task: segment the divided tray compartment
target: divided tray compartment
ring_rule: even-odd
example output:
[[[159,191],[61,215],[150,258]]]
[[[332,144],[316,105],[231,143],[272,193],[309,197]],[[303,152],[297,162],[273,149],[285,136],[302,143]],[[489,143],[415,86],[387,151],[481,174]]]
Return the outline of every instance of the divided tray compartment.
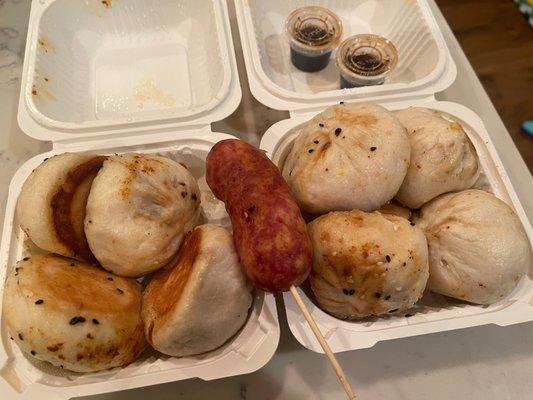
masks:
[[[294,110],[311,107],[332,101],[357,97],[371,99],[417,92],[431,94],[449,86],[456,76],[456,70],[443,38],[425,0],[400,1],[396,0],[272,0],[267,2],[259,0],[235,0],[237,17],[247,72],[252,93],[261,102],[273,108]],[[341,19],[343,26],[342,40],[352,35],[370,33],[384,36],[392,41],[399,53],[398,65],[384,85],[340,89],[339,70],[332,55],[328,66],[322,71],[311,73],[302,72],[293,66],[290,60],[289,44],[284,35],[284,26],[287,16],[295,9],[307,5],[318,5],[330,9]]]
[[[0,250],[0,307],[6,275],[22,257],[37,251],[20,229],[15,214],[16,202],[25,178],[46,158],[66,151],[105,154],[131,152],[156,153],[185,163],[199,182],[205,221],[231,228],[224,205],[213,196],[205,182],[205,157],[215,143],[233,136],[212,132],[210,124],[229,116],[239,105],[241,94],[226,2],[218,0],[105,0],[41,0],[32,1],[18,109],[18,122],[23,132],[37,139],[51,141],[53,150],[30,159],[17,171],[10,184]],[[221,348],[198,356],[178,358],[165,356],[149,348],[136,360],[126,367],[93,373],[79,374],[56,368],[50,364],[27,358],[10,339],[2,316],[0,320],[0,399],[61,400],[193,378],[209,380],[253,372],[266,364],[275,353],[280,333],[274,297],[257,291],[245,326]]]
[[[530,266],[528,273],[519,283],[513,292],[500,302],[487,306],[480,306],[454,300],[437,294],[427,293],[412,310],[406,312],[407,316],[388,316],[380,318],[369,318],[358,321],[349,321],[338,319],[326,313],[313,303],[311,293],[305,288],[298,288],[306,304],[334,352],[353,350],[371,347],[379,341],[489,324],[504,326],[533,320],[533,266]],[[533,230],[513,188],[483,123],[477,115],[467,108],[456,103],[435,101],[430,99],[380,103],[391,111],[412,106],[427,107],[441,112],[450,119],[457,121],[462,125],[477,150],[483,172],[480,178],[474,186],[490,192],[510,205],[518,215],[524,227],[530,242],[533,246]],[[269,128],[263,137],[260,146],[281,170],[286,158],[299,131],[298,127],[309,120],[317,112],[313,112],[281,121]],[[316,352],[323,352],[290,294],[284,294],[284,300],[288,323],[292,333],[303,346]]]

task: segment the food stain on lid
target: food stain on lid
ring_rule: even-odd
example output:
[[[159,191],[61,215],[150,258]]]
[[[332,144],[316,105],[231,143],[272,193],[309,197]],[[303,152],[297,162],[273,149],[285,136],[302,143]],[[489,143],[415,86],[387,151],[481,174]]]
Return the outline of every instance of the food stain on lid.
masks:
[[[175,99],[170,95],[164,92],[159,88],[156,85],[154,80],[150,78],[144,78],[139,81],[138,85],[134,89],[134,98],[138,103],[138,108],[143,108],[145,103],[150,101],[163,106],[168,107],[173,107],[175,104]]]
[[[46,38],[42,36],[39,36],[37,40],[37,42],[40,48],[42,48],[45,53],[48,53],[49,50],[55,50],[55,49],[52,43]]]
[[[56,101],[57,99],[53,93],[48,90],[38,86],[34,84],[33,86],[32,84],[31,94],[34,98],[43,99],[42,95],[49,100],[51,100]]]
[[[50,100],[56,101],[57,99],[54,95],[54,94],[47,90],[43,90],[44,95]]]

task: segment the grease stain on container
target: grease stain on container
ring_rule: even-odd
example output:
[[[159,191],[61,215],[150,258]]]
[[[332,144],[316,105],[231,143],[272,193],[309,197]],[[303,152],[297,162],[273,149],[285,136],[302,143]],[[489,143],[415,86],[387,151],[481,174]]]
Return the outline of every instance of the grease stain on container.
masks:
[[[134,89],[134,98],[138,103],[137,107],[141,109],[144,107],[144,103],[150,101],[163,106],[168,107],[173,107],[176,103],[174,98],[170,95],[164,92],[156,86],[154,79],[144,78],[139,81],[138,85]]]
[[[37,40],[37,42],[40,48],[46,53],[48,53],[49,50],[54,50],[54,47],[50,41],[46,38],[42,36],[39,36]]]
[[[40,76],[36,76],[35,81],[36,83],[32,85],[31,93],[34,98],[39,99],[45,99],[56,101],[57,99],[51,91],[46,88],[48,83],[50,82],[50,78]]]
[[[43,90],[43,92],[47,99],[54,101],[58,100],[57,99],[54,95],[53,93],[48,90]]]
[[[296,9],[289,16],[286,21],[285,28],[285,32],[290,44],[290,56],[292,64],[298,69],[307,72],[314,72],[322,70],[328,65],[332,50],[336,47],[340,40],[342,33],[342,24],[339,18],[332,12],[325,8],[317,6],[310,6]]]

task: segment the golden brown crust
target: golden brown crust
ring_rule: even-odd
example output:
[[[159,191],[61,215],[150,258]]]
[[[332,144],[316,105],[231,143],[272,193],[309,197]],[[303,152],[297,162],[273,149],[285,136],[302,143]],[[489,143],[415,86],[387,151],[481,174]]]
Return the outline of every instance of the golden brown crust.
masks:
[[[326,311],[340,318],[359,318],[371,315],[386,314],[411,307],[422,294],[428,277],[427,244],[422,232],[402,217],[353,210],[349,212],[333,212],[315,219],[308,227],[315,253],[314,265],[309,279],[311,287],[320,306]]]
[[[92,343],[95,338],[90,334],[87,335],[85,340],[77,345],[80,349],[76,355],[76,360],[80,361],[84,360],[91,368],[104,364],[109,364],[118,356],[122,353],[123,357],[121,365],[126,366],[138,357],[145,347],[145,341],[142,340],[143,326],[140,322],[134,329],[130,336],[120,336],[120,341],[116,340],[111,343],[94,346]]]
[[[141,172],[147,174],[152,174],[156,172],[153,166],[156,163],[162,164],[162,162],[156,158],[152,158],[148,159],[140,155],[134,155],[131,161],[124,164],[128,171],[128,175],[122,180],[121,185],[120,193],[123,198],[127,198],[131,192],[131,187],[137,176],[138,172]]]
[[[371,314],[376,305],[380,300],[381,295],[384,291],[384,284],[383,275],[388,269],[388,263],[376,264],[376,260],[385,260],[386,255],[380,245],[372,240],[362,243],[359,248],[353,247],[346,248],[343,232],[334,232],[323,232],[316,240],[323,248],[333,248],[338,250],[326,253],[316,258],[311,274],[310,284],[314,291],[319,290],[314,285],[316,277],[321,277],[332,286],[341,287],[347,290],[356,290],[360,295],[364,295],[367,308],[361,311]],[[343,213],[347,220],[346,224],[352,224],[352,228],[363,226],[362,212],[355,210],[349,213]],[[308,226],[311,237],[317,237],[314,233],[314,227],[327,217],[327,215],[319,218],[313,223]],[[345,251],[340,250],[345,247]]]
[[[66,179],[57,189],[51,200],[52,223],[56,234],[60,242],[70,250],[75,258],[88,261],[96,261],[89,247],[83,230],[83,226],[85,215],[85,207],[91,184],[101,167],[106,158],[103,156],[96,156],[79,165],[68,173]]]
[[[60,310],[70,307],[74,304],[80,308],[98,314],[136,312],[140,307],[139,301],[141,288],[137,282],[131,279],[115,276],[101,269],[54,255],[41,254],[31,256],[32,268],[42,284],[37,289],[33,286],[24,288],[26,282],[23,278],[19,280],[20,289],[29,293],[34,293],[36,297],[48,299],[47,306]],[[19,270],[25,266],[19,266]]]
[[[6,324],[11,335],[22,351],[42,360],[79,372],[86,372],[126,365],[135,359],[145,347],[144,328],[140,314],[141,310],[141,285],[132,279],[114,276],[97,267],[52,254],[36,254],[19,262],[6,281],[6,285],[3,311]]]
[[[361,125],[367,127],[373,125],[377,122],[376,116],[369,114],[360,114],[354,113],[349,111],[343,107],[337,107],[333,109],[335,118],[338,121],[346,125]]]
[[[406,219],[411,221],[413,215],[412,210],[402,205],[394,199],[388,203],[383,205],[378,211],[384,214],[395,215]]]
[[[87,214],[85,220],[85,232],[91,249],[103,268],[121,276],[139,277],[155,271],[171,262],[178,252],[186,233],[197,224],[200,213],[199,189],[195,177],[171,159],[154,155],[126,153],[109,157],[93,182],[87,205]]]
[[[175,308],[181,298],[197,257],[202,238],[202,230],[197,228],[186,236],[184,243],[180,249],[177,260],[171,268],[160,270],[153,275],[143,294],[143,301],[153,315],[153,320],[163,323],[170,311]],[[147,338],[148,342],[152,344],[152,334],[154,327],[154,322],[148,327]]]

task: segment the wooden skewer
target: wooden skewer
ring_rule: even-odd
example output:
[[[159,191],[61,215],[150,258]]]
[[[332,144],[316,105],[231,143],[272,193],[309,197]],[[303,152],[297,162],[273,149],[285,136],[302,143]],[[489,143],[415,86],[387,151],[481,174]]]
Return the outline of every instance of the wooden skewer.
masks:
[[[349,399],[351,400],[355,399],[355,395],[351,386],[343,370],[318,327],[303,301],[295,286],[291,286],[290,291],[317,339],[325,353],[329,361],[336,373]]]

